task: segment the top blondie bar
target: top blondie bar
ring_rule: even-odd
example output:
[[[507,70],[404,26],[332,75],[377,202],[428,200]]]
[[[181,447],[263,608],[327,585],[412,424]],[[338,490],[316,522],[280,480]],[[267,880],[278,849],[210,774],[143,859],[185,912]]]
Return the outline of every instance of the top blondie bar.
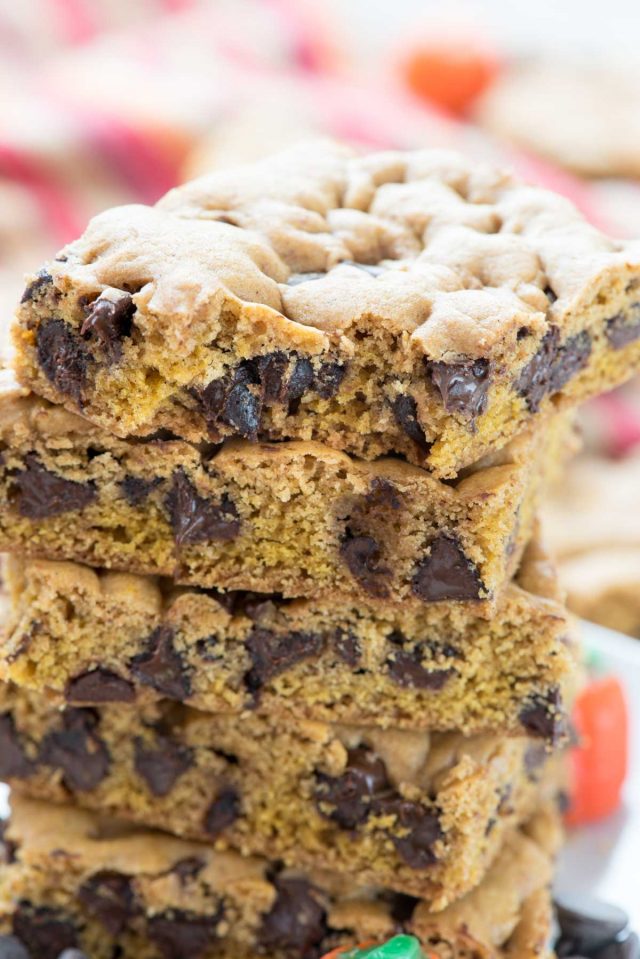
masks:
[[[145,436],[164,430],[190,441],[220,442],[223,438],[316,440],[368,460],[394,452],[446,479],[508,441],[534,416],[613,387],[640,367],[640,246],[609,239],[584,220],[567,199],[520,182],[504,171],[444,151],[390,152],[359,156],[335,143],[310,143],[252,165],[212,174],[170,191],[155,207],[133,205],[110,210],[94,218],[83,235],[28,281],[15,326],[18,377],[30,389],[83,415],[118,436]]]

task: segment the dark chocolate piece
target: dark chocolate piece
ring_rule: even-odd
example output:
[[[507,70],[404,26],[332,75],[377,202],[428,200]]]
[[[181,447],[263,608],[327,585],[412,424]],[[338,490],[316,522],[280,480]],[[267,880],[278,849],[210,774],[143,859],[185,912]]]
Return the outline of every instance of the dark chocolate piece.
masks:
[[[349,751],[346,769],[340,776],[332,777],[317,772],[317,788],[315,792],[316,804],[320,813],[333,821],[342,828],[351,830],[365,821],[372,811],[374,800],[393,793],[384,762],[367,746],[360,746]]]
[[[385,814],[396,814],[396,829],[390,831],[390,836],[398,854],[412,869],[426,869],[438,860],[434,848],[437,842],[443,838],[443,833],[438,812],[415,802],[398,797],[377,802],[375,810]],[[397,827],[401,827],[401,836],[396,831]]]
[[[524,398],[530,412],[537,412],[544,397],[558,392],[580,370],[585,367],[591,354],[592,344],[589,334],[584,331],[566,340],[564,344],[560,345],[560,332],[558,326],[551,326],[542,340],[539,349],[520,373],[515,384],[516,391]]]
[[[76,929],[71,920],[58,910],[42,906],[38,907],[27,901],[22,901],[18,906],[13,916],[12,926],[14,935],[26,946],[31,959],[59,959],[60,954],[66,949],[76,947],[78,943]]]
[[[131,506],[139,506],[148,498],[152,491],[162,483],[162,479],[158,477],[147,479],[130,475],[126,475],[120,484],[120,488],[125,499]]]
[[[393,632],[387,638],[394,648],[386,663],[389,676],[397,683],[404,687],[437,691],[441,689],[445,684],[455,673],[454,669],[428,668],[423,665],[423,658],[424,644],[418,642],[411,648],[405,648],[406,639],[401,633]]]
[[[554,689],[545,695],[533,696],[528,705],[520,711],[519,719],[523,727],[529,735],[536,736],[555,743],[566,731],[566,721],[561,709],[561,700],[559,690]]]
[[[487,394],[491,382],[489,361],[485,359],[478,359],[459,363],[450,363],[426,361],[427,374],[439,393],[446,411],[461,413],[473,422],[485,411],[487,403]]]
[[[147,922],[148,937],[159,949],[164,959],[197,959],[208,952],[218,937],[217,928],[223,917],[223,910],[221,905],[212,915],[200,915],[184,910],[170,910],[150,916]]]
[[[316,949],[321,943],[327,932],[326,913],[313,886],[303,879],[277,877],[274,881],[277,897],[270,911],[264,917],[259,933],[259,941],[260,951],[289,954],[304,959],[317,955]]]
[[[43,268],[37,272],[34,279],[28,284],[23,293],[20,302],[21,304],[29,302],[38,297],[40,293],[53,283],[53,278],[49,272]]]
[[[232,787],[227,787],[221,791],[209,807],[204,817],[204,828],[211,837],[216,838],[239,818],[241,811],[240,797],[236,789]]]
[[[15,777],[21,779],[27,779],[35,772],[36,766],[28,757],[17,730],[13,716],[9,712],[0,716],[0,778],[5,780]]]
[[[300,631],[278,634],[256,626],[244,641],[253,665],[244,678],[245,684],[251,693],[257,694],[267,682],[298,663],[319,656],[323,650],[326,640],[325,635]]]
[[[392,405],[393,414],[398,424],[407,436],[417,444],[420,450],[427,454],[430,448],[430,445],[426,438],[425,433],[419,421],[417,404],[414,398],[409,394],[397,396]]]
[[[324,399],[331,399],[337,394],[347,371],[347,365],[333,362],[329,362],[321,365],[315,377],[314,389],[317,394]]]
[[[102,870],[91,875],[78,889],[77,897],[82,906],[101,923],[110,935],[115,937],[122,933],[128,922],[137,911],[131,881],[129,877],[119,872],[111,870]]]
[[[97,497],[97,491],[94,482],[82,483],[62,478],[46,469],[33,454],[27,454],[24,459],[25,468],[15,474],[13,481],[18,490],[13,492],[20,515],[32,519],[45,519],[72,511],[81,510],[91,504]]]
[[[169,514],[175,542],[178,547],[214,540],[226,542],[235,538],[240,533],[240,522],[235,505],[225,493],[222,497],[220,503],[216,504],[199,495],[197,491],[182,469],[178,469],[173,475],[173,485],[165,501]]]
[[[157,797],[164,797],[171,791],[177,780],[193,766],[194,762],[193,751],[185,745],[158,733],[152,746],[139,736],[134,739],[134,766],[137,773],[145,782],[152,794]]]
[[[136,309],[130,294],[123,291],[117,291],[118,295],[114,300],[103,293],[87,307],[87,316],[82,325],[80,332],[81,336],[95,340],[103,352],[109,365],[119,362],[122,356],[122,340],[131,336],[133,315]]]
[[[79,675],[70,680],[65,691],[65,697],[68,702],[74,704],[97,704],[119,702],[129,703],[135,701],[135,693],[133,685],[127,680],[108,670],[101,668],[97,668]]]
[[[192,689],[191,677],[192,671],[174,645],[174,632],[170,626],[162,625],[154,630],[148,639],[146,652],[133,657],[129,665],[133,676],[138,682],[151,687],[164,696],[183,702],[191,695]]]
[[[38,327],[36,335],[36,348],[38,362],[46,377],[57,391],[72,398],[81,406],[82,393],[85,386],[88,372],[92,359],[85,343],[72,329],[60,319],[51,319],[44,322]]]
[[[609,342],[612,347],[617,350],[622,349],[630,344],[640,338],[640,302],[630,306],[627,312],[618,314],[606,321],[606,335]]]
[[[431,542],[429,555],[422,559],[417,566],[412,582],[412,592],[425,602],[477,600],[482,596],[483,586],[477,567],[464,553],[459,542],[455,537],[441,533]]]
[[[388,596],[389,590],[387,583],[390,576],[390,569],[380,563],[381,557],[381,550],[379,545],[373,537],[365,535],[354,535],[348,530],[340,548],[341,556],[345,561],[352,575],[367,593],[375,597],[384,598]]]
[[[81,708],[66,708],[61,715],[62,729],[49,732],[42,741],[39,759],[46,765],[62,769],[64,785],[73,791],[87,791],[96,788],[108,773],[110,765],[110,756],[105,744],[98,735],[98,718],[93,710]]]
[[[352,632],[337,628],[334,634],[333,645],[336,653],[350,668],[355,669],[359,666],[361,657],[361,648],[357,637]]]

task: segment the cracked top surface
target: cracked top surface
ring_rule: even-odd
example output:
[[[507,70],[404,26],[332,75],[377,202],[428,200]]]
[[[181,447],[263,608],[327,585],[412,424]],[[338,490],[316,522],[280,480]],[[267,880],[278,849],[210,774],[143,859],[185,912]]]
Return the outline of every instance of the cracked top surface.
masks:
[[[171,191],[153,208],[134,205],[112,209],[93,219],[83,237],[68,246],[50,268],[57,287],[81,295],[112,287],[133,293],[138,312],[136,324],[144,334],[183,354],[218,332],[220,312],[229,305],[260,327],[275,326],[312,351],[338,339],[343,350],[358,350],[351,326],[379,325],[402,337],[402,348],[445,360],[515,349],[517,332],[524,326],[538,335],[593,298],[609,276],[632,276],[640,267],[640,245],[611,240],[587,223],[569,201],[548,191],[524,185],[505,172],[445,151],[388,152],[359,156],[336,143],[310,142],[257,163],[208,175]]]

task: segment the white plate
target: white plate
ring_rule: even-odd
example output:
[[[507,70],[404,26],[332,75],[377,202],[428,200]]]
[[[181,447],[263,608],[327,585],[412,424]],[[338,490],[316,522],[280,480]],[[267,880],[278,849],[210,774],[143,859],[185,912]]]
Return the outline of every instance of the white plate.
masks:
[[[601,898],[618,904],[627,910],[636,929],[640,930],[640,776],[640,642],[591,624],[583,623],[583,636],[586,646],[600,653],[609,669],[623,679],[626,688],[631,718],[631,744],[630,773],[625,789],[623,806],[616,815],[599,824],[574,830],[570,835],[558,869],[557,887],[588,892]],[[7,814],[7,787],[0,783],[0,817]]]

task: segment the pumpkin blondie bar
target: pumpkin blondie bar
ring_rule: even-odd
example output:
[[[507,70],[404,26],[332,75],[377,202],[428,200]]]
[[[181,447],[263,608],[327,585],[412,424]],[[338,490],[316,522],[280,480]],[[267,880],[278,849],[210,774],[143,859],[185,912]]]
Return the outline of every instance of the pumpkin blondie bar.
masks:
[[[164,428],[185,439],[215,441],[232,436],[255,440],[314,440],[368,460],[394,452],[442,477],[455,477],[461,469],[505,444],[541,415],[614,387],[640,368],[640,246],[606,238],[563,197],[523,184],[501,170],[444,151],[392,152],[360,156],[331,143],[312,143],[249,166],[213,174],[173,190],[154,207],[130,206],[109,210],[93,220],[84,235],[28,281],[15,328],[19,379],[36,392],[85,416],[114,434],[145,436]]]

